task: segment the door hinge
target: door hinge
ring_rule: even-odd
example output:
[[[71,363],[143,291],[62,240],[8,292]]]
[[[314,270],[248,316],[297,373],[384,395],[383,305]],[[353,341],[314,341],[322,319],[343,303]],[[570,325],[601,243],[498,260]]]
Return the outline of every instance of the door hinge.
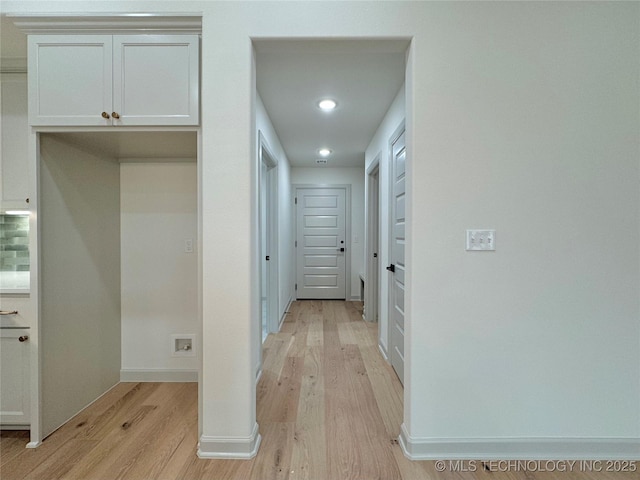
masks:
[[[294,199],[294,202],[297,206],[297,200],[298,200],[296,196]]]
[[[378,254],[377,253],[373,253],[373,257],[376,258],[378,257]]]
[[[270,261],[270,257],[268,254],[265,258],[266,261]]]
[[[296,282],[295,287],[296,292],[297,290],[297,288],[298,286]]]
[[[295,242],[295,246],[297,249],[297,239]]]

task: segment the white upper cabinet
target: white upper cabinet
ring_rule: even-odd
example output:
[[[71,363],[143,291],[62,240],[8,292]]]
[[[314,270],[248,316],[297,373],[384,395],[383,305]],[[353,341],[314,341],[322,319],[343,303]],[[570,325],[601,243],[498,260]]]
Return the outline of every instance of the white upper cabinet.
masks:
[[[30,35],[28,39],[29,85],[29,124],[36,126],[191,126],[199,124],[199,37],[195,35]]]
[[[1,137],[0,160],[0,187],[3,209],[24,209],[28,207],[29,187],[28,142],[27,99],[27,79],[25,73],[7,73],[1,75],[0,103],[1,107],[0,123]]]

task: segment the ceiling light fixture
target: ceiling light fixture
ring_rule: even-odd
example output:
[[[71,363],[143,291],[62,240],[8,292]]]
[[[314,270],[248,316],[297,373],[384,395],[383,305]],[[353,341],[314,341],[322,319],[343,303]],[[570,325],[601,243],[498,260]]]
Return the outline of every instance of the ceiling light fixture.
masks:
[[[327,112],[331,111],[335,109],[337,105],[336,101],[335,101],[331,99],[324,99],[318,102],[318,107],[322,110],[326,112]]]
[[[318,154],[323,157],[328,157],[332,152],[330,149],[326,148],[322,148],[318,150]]]

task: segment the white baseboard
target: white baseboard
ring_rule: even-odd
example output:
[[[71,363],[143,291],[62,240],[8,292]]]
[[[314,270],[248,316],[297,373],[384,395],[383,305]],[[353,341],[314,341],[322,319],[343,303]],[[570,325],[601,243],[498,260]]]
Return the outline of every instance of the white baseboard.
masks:
[[[640,460],[640,438],[443,438],[410,438],[403,423],[399,441],[405,456],[411,460],[466,460],[470,459],[485,460]]]
[[[381,354],[385,360],[385,361],[389,362],[389,359],[387,350],[385,345],[380,341],[378,343],[378,347]]]
[[[258,431],[258,425],[256,422],[252,433],[247,437],[220,437],[201,435],[197,453],[199,458],[236,459],[250,459],[256,456],[261,442],[261,437]]]
[[[25,431],[30,430],[31,427],[30,424],[19,424],[15,425],[9,424],[0,424],[0,426],[1,430],[18,431]]]
[[[120,382],[198,382],[198,370],[181,370],[159,369],[122,369],[120,372]]]
[[[288,312],[289,312],[293,299],[294,298],[290,297],[286,306],[283,312],[279,321],[278,330],[279,332],[280,330]]]

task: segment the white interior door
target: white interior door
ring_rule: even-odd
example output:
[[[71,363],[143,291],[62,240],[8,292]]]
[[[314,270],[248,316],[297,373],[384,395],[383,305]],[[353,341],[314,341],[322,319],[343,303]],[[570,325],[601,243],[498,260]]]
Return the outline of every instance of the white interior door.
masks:
[[[269,333],[275,333],[279,330],[278,285],[278,260],[277,249],[278,245],[277,218],[277,162],[260,135],[259,169],[259,225],[260,259],[260,311],[262,335],[263,342]]]
[[[404,130],[392,144],[392,162],[391,169],[392,187],[390,259],[391,263],[387,268],[390,276],[389,302],[390,354],[392,365],[400,380],[404,382],[404,307],[405,285],[405,199],[406,186],[405,177],[405,162],[406,158],[405,135]]]
[[[345,254],[346,250],[346,208],[345,204],[346,192],[345,188],[298,188],[296,191],[297,219],[296,263],[297,269],[296,295],[298,299],[346,299],[346,290]]]

